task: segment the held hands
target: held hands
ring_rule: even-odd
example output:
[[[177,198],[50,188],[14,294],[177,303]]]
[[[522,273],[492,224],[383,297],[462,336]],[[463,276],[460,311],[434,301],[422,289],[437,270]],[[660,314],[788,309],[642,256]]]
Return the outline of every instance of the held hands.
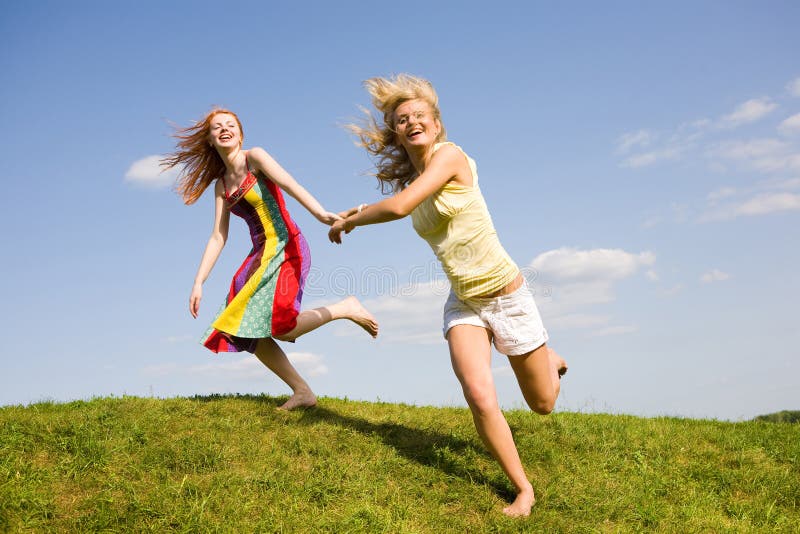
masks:
[[[349,234],[353,230],[354,226],[351,221],[350,223],[345,219],[340,219],[334,223],[329,231],[329,240],[334,243],[338,244],[342,243],[341,233]]]
[[[359,212],[359,207],[361,206],[356,206],[347,210],[343,211],[338,214],[341,218],[346,218]]]
[[[329,231],[329,240],[334,243],[338,244],[342,243],[341,233],[349,234],[353,229],[355,225],[351,222],[348,223],[347,218],[361,212],[365,205],[365,203],[342,212],[337,215],[341,218],[331,225],[331,229]]]
[[[341,215],[336,214],[331,212],[323,212],[315,217],[322,223],[330,226],[335,222],[342,219]]]
[[[332,224],[328,234],[329,240],[333,243],[340,244],[342,243],[341,234],[343,230],[345,233],[349,233],[345,228],[345,219],[340,219]]]
[[[195,318],[197,318],[199,310],[200,302],[202,298],[202,285],[197,283],[193,287],[190,297],[189,304],[189,310],[191,315]]]

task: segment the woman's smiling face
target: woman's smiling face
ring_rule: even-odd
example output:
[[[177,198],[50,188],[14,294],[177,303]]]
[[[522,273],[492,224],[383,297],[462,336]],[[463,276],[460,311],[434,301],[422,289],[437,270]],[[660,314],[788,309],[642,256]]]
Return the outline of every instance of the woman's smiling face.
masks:
[[[241,145],[242,139],[241,129],[235,116],[228,113],[217,113],[209,120],[209,142],[216,148],[229,148]]]
[[[427,146],[436,142],[440,131],[439,121],[435,117],[432,107],[425,101],[421,99],[414,99],[402,103],[395,109],[393,116],[394,130],[396,134],[398,143],[407,149],[411,147]]]

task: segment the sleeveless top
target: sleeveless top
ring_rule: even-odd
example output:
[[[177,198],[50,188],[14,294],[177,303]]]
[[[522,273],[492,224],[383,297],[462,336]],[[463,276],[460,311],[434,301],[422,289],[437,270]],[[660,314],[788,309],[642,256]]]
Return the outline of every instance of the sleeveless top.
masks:
[[[414,230],[430,245],[441,264],[457,297],[463,299],[492,294],[512,282],[520,270],[501,245],[483,197],[478,185],[478,177],[475,162],[458,146],[449,142],[435,144],[434,152],[444,145],[449,144],[461,151],[467,159],[474,183],[471,187],[449,182],[434,194],[428,197],[412,211],[411,216]]]

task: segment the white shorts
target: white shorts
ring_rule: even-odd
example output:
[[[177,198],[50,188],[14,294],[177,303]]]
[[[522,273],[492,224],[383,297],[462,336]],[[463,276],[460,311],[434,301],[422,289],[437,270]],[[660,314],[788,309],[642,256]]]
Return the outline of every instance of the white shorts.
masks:
[[[526,354],[541,346],[549,339],[533,297],[526,282],[511,294],[494,297],[479,297],[460,300],[452,290],[444,306],[444,327],[443,332],[446,339],[449,329],[458,325],[467,324],[485,328],[492,333],[494,345],[500,353],[510,356]]]

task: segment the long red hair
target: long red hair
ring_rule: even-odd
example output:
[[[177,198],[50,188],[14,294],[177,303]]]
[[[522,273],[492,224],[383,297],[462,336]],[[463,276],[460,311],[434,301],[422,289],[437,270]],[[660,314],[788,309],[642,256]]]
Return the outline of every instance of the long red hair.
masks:
[[[187,205],[196,202],[213,181],[224,176],[226,169],[225,164],[215,148],[209,142],[210,123],[213,117],[219,114],[231,114],[236,120],[241,132],[240,143],[244,136],[241,122],[236,114],[228,109],[216,108],[209,111],[202,120],[187,128],[177,128],[173,135],[178,141],[176,145],[176,151],[163,157],[160,164],[166,170],[180,165],[180,174],[175,188]]]

